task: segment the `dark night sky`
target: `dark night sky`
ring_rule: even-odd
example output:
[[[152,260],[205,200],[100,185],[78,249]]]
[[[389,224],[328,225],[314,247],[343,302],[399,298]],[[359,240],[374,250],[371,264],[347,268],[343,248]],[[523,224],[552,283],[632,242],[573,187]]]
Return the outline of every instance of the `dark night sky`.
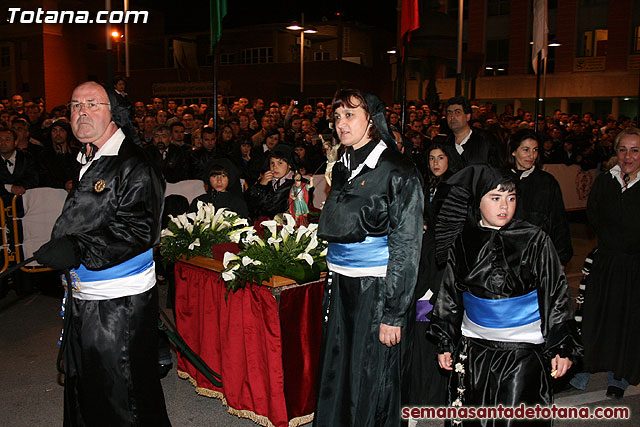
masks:
[[[320,21],[324,16],[330,19],[334,17],[336,12],[341,11],[344,20],[353,20],[383,28],[395,33],[396,23],[396,0],[313,0],[309,1],[293,0],[228,0],[228,12],[223,22],[224,26],[228,28],[240,26],[277,22],[286,22],[300,19],[300,13],[304,12],[306,21]],[[209,1],[177,2],[173,0],[143,0],[139,3],[145,3],[149,2],[151,7],[162,10],[166,13],[165,17],[167,32],[200,31],[208,29]],[[189,6],[181,7],[177,5],[189,4]]]

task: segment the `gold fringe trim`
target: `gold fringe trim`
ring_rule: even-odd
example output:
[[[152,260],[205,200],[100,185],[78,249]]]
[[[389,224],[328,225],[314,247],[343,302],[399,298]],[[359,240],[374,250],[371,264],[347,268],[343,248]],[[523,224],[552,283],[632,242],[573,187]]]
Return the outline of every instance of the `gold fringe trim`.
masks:
[[[228,413],[236,416],[240,418],[247,418],[260,425],[266,427],[275,427],[273,423],[265,416],[256,414],[255,412],[247,410],[239,410],[229,406],[223,393],[215,390],[211,390],[203,387],[198,387],[197,382],[191,375],[186,372],[178,370],[177,373],[179,378],[188,380],[195,388],[195,392],[199,395],[207,397],[220,399],[223,405],[228,408]],[[307,415],[295,418],[289,421],[288,427],[296,427],[311,422],[314,418],[314,413],[312,413]]]
[[[289,427],[297,427],[304,424],[311,422],[314,418],[314,413],[312,413],[307,415],[295,418],[289,421]]]

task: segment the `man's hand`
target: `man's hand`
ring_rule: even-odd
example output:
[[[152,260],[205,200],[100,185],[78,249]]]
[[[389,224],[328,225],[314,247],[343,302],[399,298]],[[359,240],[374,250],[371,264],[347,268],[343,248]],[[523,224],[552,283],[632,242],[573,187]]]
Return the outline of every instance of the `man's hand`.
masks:
[[[438,354],[438,360],[439,366],[443,369],[448,370],[452,370],[452,357],[450,352],[446,352],[442,354]]]
[[[70,193],[73,187],[73,180],[69,180],[67,181],[66,181],[64,186],[66,191]]]
[[[380,342],[387,346],[387,347],[391,347],[397,344],[401,341],[401,327],[391,326],[381,323],[380,326],[380,331],[379,336]]]
[[[572,365],[571,359],[567,358],[562,358],[557,354],[551,361],[551,376],[556,379],[561,377],[566,374]]]
[[[12,185],[11,189],[11,193],[19,196],[23,195],[26,191],[24,187],[17,185]]]
[[[71,238],[64,236],[50,241],[41,246],[34,254],[35,257],[39,264],[58,270],[65,270],[71,268],[76,268],[80,265],[79,252],[75,242]]]

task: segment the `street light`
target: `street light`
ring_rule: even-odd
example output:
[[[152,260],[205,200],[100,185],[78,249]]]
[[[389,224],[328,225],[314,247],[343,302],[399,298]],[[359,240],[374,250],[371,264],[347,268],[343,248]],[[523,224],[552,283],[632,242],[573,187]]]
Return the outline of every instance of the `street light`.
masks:
[[[111,32],[111,36],[116,44],[116,52],[117,72],[120,73],[121,71],[120,48],[120,42],[124,35],[119,33],[119,31],[115,30]]]
[[[300,94],[302,95],[304,91],[304,33],[311,34],[319,32],[313,27],[304,27],[304,13],[301,13],[301,23],[299,24],[295,21],[285,28],[292,31],[300,31]]]

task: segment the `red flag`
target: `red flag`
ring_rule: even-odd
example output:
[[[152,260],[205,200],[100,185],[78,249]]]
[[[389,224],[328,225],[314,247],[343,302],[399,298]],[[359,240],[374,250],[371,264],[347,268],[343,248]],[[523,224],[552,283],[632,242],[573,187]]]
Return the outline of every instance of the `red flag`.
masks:
[[[401,9],[401,26],[400,35],[402,39],[406,33],[410,32],[419,28],[419,9],[418,0],[402,0]],[[406,39],[409,40],[409,34]]]

